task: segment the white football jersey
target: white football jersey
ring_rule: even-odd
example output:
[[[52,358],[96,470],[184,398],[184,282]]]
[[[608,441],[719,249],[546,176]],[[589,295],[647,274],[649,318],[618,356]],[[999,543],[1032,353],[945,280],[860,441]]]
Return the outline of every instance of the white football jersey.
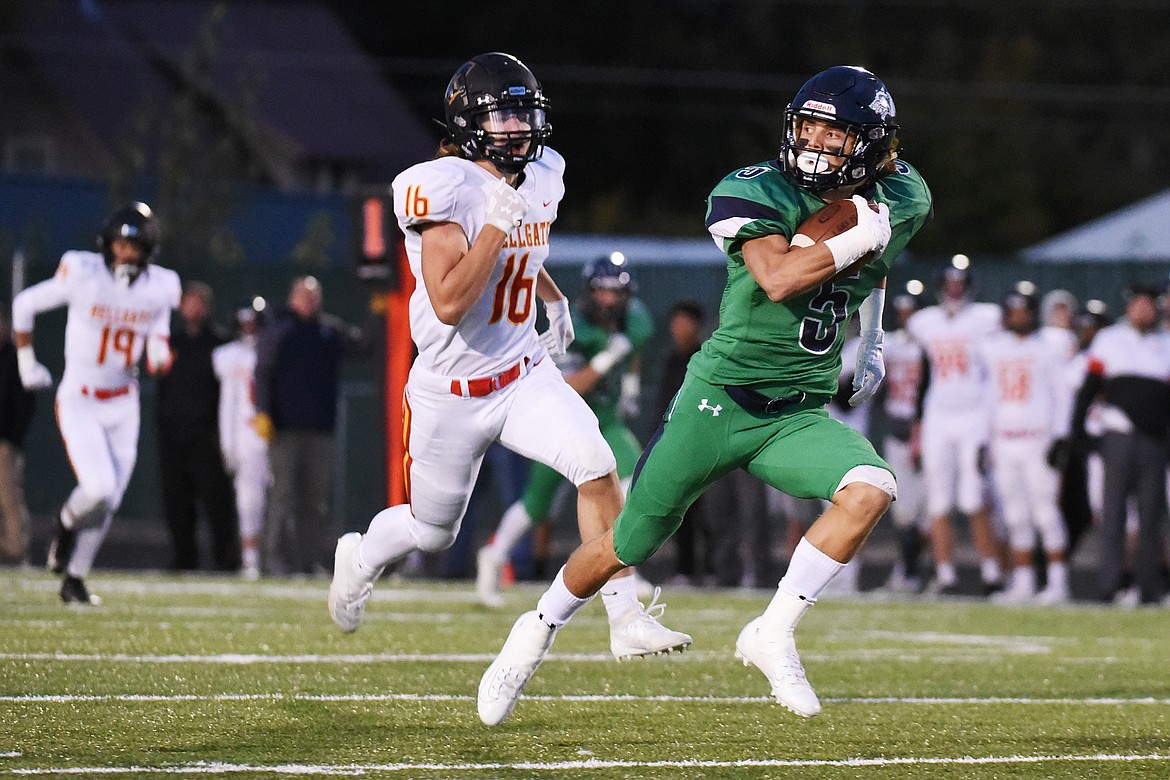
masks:
[[[457,157],[444,157],[417,164],[399,174],[392,182],[395,214],[405,236],[405,245],[416,286],[410,302],[410,322],[420,366],[433,373],[460,379],[490,376],[506,370],[524,358],[544,355],[535,331],[536,305],[536,278],[549,254],[549,231],[564,193],[562,156],[546,147],[540,160],[527,164],[518,192],[530,206],[522,224],[506,239],[484,295],[474,304],[459,324],[450,327],[439,320],[429,299],[421,269],[421,227],[429,223],[452,222],[461,226],[471,246],[484,226],[487,197],[499,180],[477,163]]]
[[[930,383],[924,403],[924,415],[934,412],[960,413],[977,409],[982,399],[985,379],[976,360],[975,345],[987,336],[1001,330],[1001,311],[998,305],[987,303],[967,303],[952,316],[941,305],[927,307],[913,314],[907,322],[907,329],[911,335],[925,350],[929,359]]]
[[[990,418],[990,432],[993,438],[1008,439],[1039,438],[1047,439],[1063,437],[1068,434],[1072,407],[1072,391],[1068,385],[1065,372],[1066,357],[1064,347],[1039,331],[1024,337],[1005,331],[990,336],[978,345],[978,354],[989,376],[986,408]]]
[[[884,410],[888,416],[902,420],[913,420],[917,413],[918,396],[923,378],[922,367],[923,351],[920,345],[912,339],[906,329],[902,328],[887,334],[883,347],[886,375],[884,381],[885,385]]]
[[[241,338],[220,346],[212,351],[213,369],[220,382],[219,426],[221,445],[225,452],[266,451],[266,443],[252,425],[256,412],[254,401],[254,382],[256,359],[256,347],[254,342]]]
[[[86,251],[69,251],[64,254],[54,276],[21,292],[13,301],[13,328],[19,332],[32,331],[34,318],[39,313],[67,305],[68,311],[65,339],[65,368],[61,383],[62,390],[89,387],[100,389],[119,388],[136,383],[137,367],[149,336],[170,337],[170,311],[178,307],[181,291],[179,276],[171,270],[150,263],[130,286],[117,282],[100,254]]]

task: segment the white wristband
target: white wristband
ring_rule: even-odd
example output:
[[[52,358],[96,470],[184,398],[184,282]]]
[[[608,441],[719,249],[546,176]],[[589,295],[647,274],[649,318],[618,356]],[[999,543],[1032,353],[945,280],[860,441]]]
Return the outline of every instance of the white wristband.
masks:
[[[16,351],[18,363],[18,368],[21,372],[26,374],[38,363],[33,346],[30,344],[18,348]]]
[[[840,271],[850,266],[869,251],[865,241],[865,236],[852,228],[823,242],[832,254],[835,268]]]

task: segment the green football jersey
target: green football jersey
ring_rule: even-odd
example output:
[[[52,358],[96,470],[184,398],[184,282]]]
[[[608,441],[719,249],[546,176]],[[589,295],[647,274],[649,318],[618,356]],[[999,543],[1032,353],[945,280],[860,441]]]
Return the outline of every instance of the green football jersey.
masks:
[[[652,335],[654,330],[653,319],[643,303],[636,298],[630,300],[626,314],[624,331],[633,348],[629,356],[619,365],[606,374],[590,392],[584,395],[584,399],[594,411],[603,427],[609,422],[618,420],[618,403],[620,396],[621,378],[630,362]],[[575,337],[565,357],[557,360],[558,365],[565,374],[572,373],[584,366],[607,345],[611,332],[589,321],[577,305],[572,305],[571,313]]]
[[[718,328],[689,362],[689,370],[714,385],[748,385],[774,396],[796,391],[828,396],[836,392],[847,320],[886,276],[894,259],[932,215],[931,194],[920,174],[906,162],[896,161],[897,172],[882,178],[863,196],[889,206],[892,236],[884,253],[850,276],[828,280],[819,287],[780,303],[771,301],[747,269],[741,251],[747,240],[778,233],[791,240],[796,228],[825,204],[817,196],[795,184],[783,174],[776,161],[750,166],[731,173],[716,186],[709,197],[706,225],[727,254],[728,278],[720,304]]]

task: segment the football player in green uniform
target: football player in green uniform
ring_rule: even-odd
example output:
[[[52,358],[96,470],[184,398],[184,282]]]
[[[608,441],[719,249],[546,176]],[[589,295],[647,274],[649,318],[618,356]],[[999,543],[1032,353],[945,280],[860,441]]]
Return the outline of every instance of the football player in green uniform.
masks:
[[[571,311],[575,339],[557,363],[569,385],[579,392],[597,417],[601,432],[616,457],[618,476],[625,492],[643,448],[623,419],[635,406],[640,393],[639,352],[654,332],[652,316],[641,301],[633,297],[634,285],[630,264],[622,253],[614,252],[589,262],[584,269],[585,292]],[[547,522],[558,490],[565,481],[556,469],[534,462],[522,498],[507,509],[490,543],[478,551],[476,593],[483,604],[495,608],[502,604],[501,584],[503,569],[516,545],[534,525]]]
[[[793,639],[794,628],[828,583],[850,561],[897,493],[894,474],[863,436],[827,415],[824,407],[836,390],[846,320],[856,313],[862,326],[851,403],[871,398],[884,375],[881,328],[885,278],[893,260],[932,215],[931,195],[919,172],[898,158],[894,102],[884,84],[866,69],[838,65],[815,76],[800,89],[785,113],[785,136],[778,159],[735,170],[717,185],[708,199],[707,229],[727,255],[728,279],[720,309],[720,325],[689,365],[687,377],[639,464],[628,499],[612,530],[577,549],[533,610],[521,616],[479,685],[478,708],[482,721],[493,725],[505,719],[553,641],[556,632],[618,569],[644,561],[677,529],[683,512],[714,479],[741,467],[791,496],[830,500],[831,506],[809,527],[764,614],[747,624],[736,641],[736,656],[763,671],[778,702],[804,718],[818,714],[822,706],[806,677]],[[826,204],[850,197],[857,207],[858,225],[816,244],[796,239],[798,226]]]

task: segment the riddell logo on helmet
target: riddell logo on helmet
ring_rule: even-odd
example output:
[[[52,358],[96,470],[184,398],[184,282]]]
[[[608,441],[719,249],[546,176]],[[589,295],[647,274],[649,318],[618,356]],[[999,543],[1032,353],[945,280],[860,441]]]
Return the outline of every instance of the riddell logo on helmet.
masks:
[[[836,107],[830,104],[814,100],[807,100],[802,107],[804,109],[809,109],[834,115],[836,114]]]

